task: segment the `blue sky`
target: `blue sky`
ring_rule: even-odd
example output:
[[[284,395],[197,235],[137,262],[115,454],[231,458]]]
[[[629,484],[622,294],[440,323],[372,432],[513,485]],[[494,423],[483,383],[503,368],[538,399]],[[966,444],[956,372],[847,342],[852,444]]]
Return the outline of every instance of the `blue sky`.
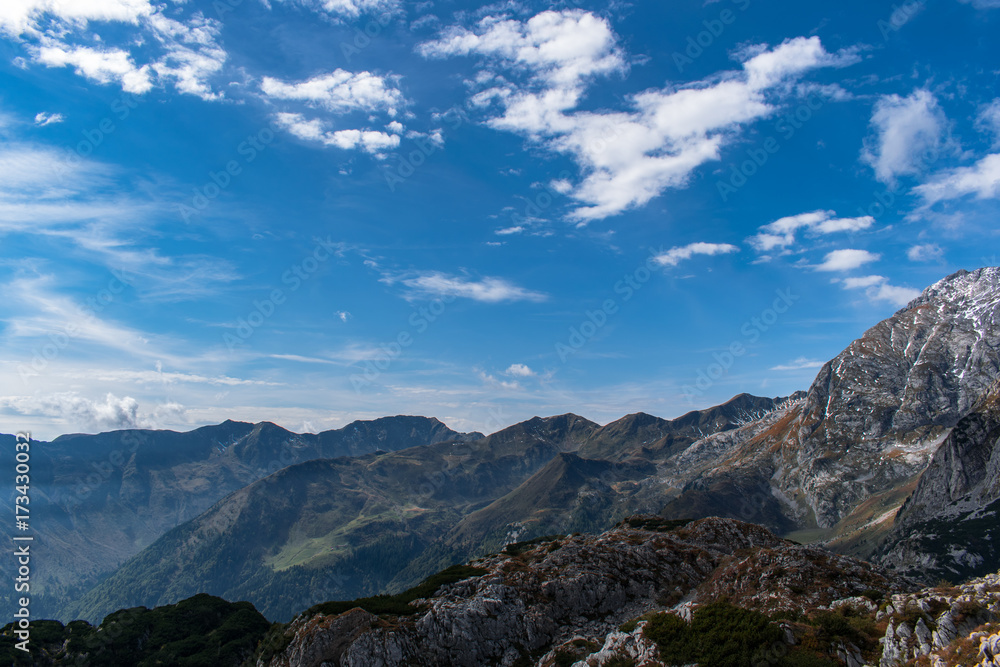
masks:
[[[0,408],[6,433],[30,428],[38,438],[132,426],[186,429],[231,418],[315,431],[392,413],[435,415],[456,429],[490,431],[533,416],[575,412],[602,423],[639,410],[669,418],[745,391],[774,397],[809,387],[819,365],[934,281],[960,268],[997,265],[1000,180],[1000,4],[995,0],[910,2],[763,3],[756,0],[650,3],[399,2],[395,0],[78,0],[27,0],[0,7],[0,236],[4,301],[0,329]]]

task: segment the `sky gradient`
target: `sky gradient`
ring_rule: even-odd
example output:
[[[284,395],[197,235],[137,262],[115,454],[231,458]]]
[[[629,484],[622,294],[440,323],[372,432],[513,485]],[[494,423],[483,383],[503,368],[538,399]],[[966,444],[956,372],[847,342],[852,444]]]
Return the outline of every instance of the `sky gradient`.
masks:
[[[997,264],[1000,247],[1000,3],[995,0],[815,4],[731,0],[655,3],[404,3],[393,0],[78,0],[25,0],[0,6],[0,237],[4,302],[0,327],[0,432],[31,430],[36,438],[135,426],[184,429],[225,420],[272,421],[296,431],[320,431],[360,419],[397,414],[434,415],[455,429],[489,432],[532,416],[574,412],[602,424],[637,410],[670,418],[744,392],[778,397],[808,387],[821,364],[933,282],[957,270]]]

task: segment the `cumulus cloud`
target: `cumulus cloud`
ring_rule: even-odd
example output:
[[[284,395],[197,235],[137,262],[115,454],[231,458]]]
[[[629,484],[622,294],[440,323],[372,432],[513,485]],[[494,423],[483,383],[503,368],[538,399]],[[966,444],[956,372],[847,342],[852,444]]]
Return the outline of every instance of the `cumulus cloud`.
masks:
[[[290,83],[271,77],[264,77],[261,84],[261,90],[268,97],[273,99],[302,101],[336,113],[343,113],[356,110],[370,111],[383,110],[393,117],[405,102],[404,94],[386,77],[378,76],[366,71],[354,73],[338,69],[331,73],[317,76],[302,82]]]
[[[516,363],[509,366],[505,372],[506,375],[516,377],[531,377],[535,375],[535,372],[525,364]]]
[[[895,95],[883,96],[876,102],[871,120],[874,135],[868,139],[862,152],[862,160],[874,169],[877,179],[886,183],[894,183],[897,177],[903,175],[916,175],[922,173],[929,163],[935,160],[944,147],[947,120],[934,95],[927,90],[918,89],[906,98]]]
[[[222,23],[196,12],[181,20],[165,16],[168,6],[143,0],[82,0],[71,2],[56,0],[21,0],[0,6],[0,31],[24,42],[31,60],[48,67],[71,67],[78,75],[100,84],[116,84],[129,93],[142,94],[157,86],[172,83],[179,92],[196,95],[207,100],[223,97],[213,90],[208,80],[221,71],[228,55],[218,42]]]
[[[184,406],[171,402],[156,405],[152,411],[142,411],[137,400],[129,396],[119,397],[109,392],[101,399],[91,399],[71,391],[38,396],[0,396],[0,406],[22,415],[41,415],[59,420],[73,430],[94,431],[140,428],[155,428],[165,421],[175,422],[183,420]]]
[[[57,113],[53,113],[41,112],[35,115],[34,121],[36,125],[42,127],[47,125],[60,123],[64,121],[64,115]]]
[[[353,129],[331,130],[328,123],[319,119],[309,119],[298,113],[281,112],[275,115],[276,123],[297,138],[347,150],[358,149],[378,157],[384,157],[387,152],[399,146],[400,138],[398,134],[390,134],[382,131]]]
[[[654,89],[629,97],[627,111],[575,111],[591,79],[625,72],[628,64],[607,21],[583,10],[545,11],[526,21],[487,16],[473,28],[455,27],[445,29],[438,39],[420,45],[417,50],[426,57],[479,56],[500,75],[483,77],[470,102],[490,115],[487,122],[492,127],[521,134],[577,161],[584,179],[565,192],[581,204],[570,215],[581,224],[617,214],[643,204],[669,188],[685,187],[692,172],[706,162],[720,159],[720,150],[740,126],[770,115],[776,108],[765,98],[814,68],[845,65],[857,60],[852,53],[829,54],[816,37],[791,39],[772,49],[761,47],[747,52],[742,71],[727,72],[683,88]]]
[[[523,301],[542,301],[548,298],[545,294],[520,287],[504,279],[491,277],[476,279],[437,272],[427,272],[412,276],[386,277],[381,280],[389,284],[399,282],[406,288],[409,297],[438,298],[446,297],[463,298],[486,303],[493,303]]]
[[[796,243],[796,233],[800,230],[805,230],[813,234],[829,234],[839,232],[854,232],[869,228],[874,222],[874,218],[870,216],[850,218],[837,218],[834,211],[815,211],[784,217],[759,228],[759,233],[747,240],[757,251],[766,252],[776,249],[784,249]]]
[[[897,286],[890,284],[887,277],[876,275],[843,279],[842,286],[846,289],[863,289],[870,301],[874,303],[881,302],[888,302],[901,308],[920,295],[920,291],[916,289]]]
[[[926,207],[942,201],[957,199],[972,195],[979,199],[993,199],[1000,198],[1000,153],[994,153],[986,156],[970,167],[962,167],[944,171],[936,175],[927,182],[914,188],[915,192],[922,198]]]
[[[872,262],[879,260],[881,255],[864,250],[850,249],[843,249],[830,252],[825,257],[823,263],[814,268],[818,271],[846,271],[855,269]]]
[[[919,244],[908,249],[907,254],[908,259],[915,262],[927,262],[940,260],[943,256],[943,249],[939,246],[935,244]]]
[[[150,77],[151,69],[147,64],[140,67],[135,64],[130,54],[120,49],[98,49],[82,46],[71,46],[53,42],[38,49],[35,56],[35,61],[50,67],[72,66],[79,75],[99,83],[118,82],[124,91],[137,94],[145,93],[154,86]]]
[[[36,34],[42,30],[42,23],[46,17],[52,17],[70,26],[84,27],[90,22],[118,22],[135,24],[143,17],[149,16],[154,10],[150,0],[75,0],[71,2],[56,0],[18,0],[0,3],[0,31],[12,37],[18,37],[27,33]]]
[[[677,266],[681,261],[689,259],[696,255],[706,255],[710,256],[738,252],[739,248],[730,244],[709,243],[703,242],[697,242],[683,246],[671,248],[671,249],[654,257],[654,261],[663,266]]]

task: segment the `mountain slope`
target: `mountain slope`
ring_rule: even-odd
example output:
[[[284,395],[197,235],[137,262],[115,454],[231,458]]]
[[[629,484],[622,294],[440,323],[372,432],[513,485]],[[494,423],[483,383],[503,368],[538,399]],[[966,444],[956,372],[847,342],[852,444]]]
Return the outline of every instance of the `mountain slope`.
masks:
[[[136,604],[152,605],[170,603],[197,592],[206,592],[231,599],[248,599],[270,618],[285,618],[316,601],[377,593],[417,554],[469,512],[510,491],[562,451],[575,450],[598,426],[573,414],[545,419],[536,418],[472,442],[442,442],[379,455],[311,461],[290,466],[229,496],[195,519],[169,532],[66,610],[92,620],[117,607]]]
[[[756,420],[788,400],[800,398],[798,394],[788,398],[765,398],[743,393],[720,405],[702,410],[694,410],[672,420],[667,420],[640,413],[626,416],[601,428],[579,449],[580,456],[590,459],[622,460],[631,456],[640,456],[646,458],[661,458],[678,453],[695,441],[716,433],[727,431]]]
[[[715,442],[716,465],[688,474],[679,469],[674,480],[683,490],[664,510],[666,516],[703,516],[718,514],[759,521],[778,530],[809,529],[809,539],[832,539],[850,534],[838,547],[868,553],[886,527],[882,517],[899,506],[950,429],[984,396],[1000,369],[1000,268],[986,268],[971,272],[960,271],[931,286],[905,308],[867,331],[835,358],[823,366],[803,400],[787,407],[780,423],[763,433],[754,424],[695,443],[681,456]]]
[[[96,581],[174,527],[201,514],[224,496],[288,465],[307,460],[405,448],[428,443],[482,436],[456,433],[437,420],[420,417],[388,417],[318,434],[295,434],[265,421],[256,425],[231,421],[186,432],[131,430],[89,435],[70,435],[32,444],[32,514],[39,564],[33,583],[33,611],[44,616],[57,616],[63,604],[84,594]],[[13,447],[3,449],[13,470]],[[11,492],[12,477],[1,491]]]

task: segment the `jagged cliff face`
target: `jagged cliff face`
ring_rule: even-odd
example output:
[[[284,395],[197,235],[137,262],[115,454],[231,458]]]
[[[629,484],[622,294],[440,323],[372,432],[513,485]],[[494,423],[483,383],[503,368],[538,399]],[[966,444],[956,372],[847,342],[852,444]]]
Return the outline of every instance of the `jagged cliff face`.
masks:
[[[921,472],[945,433],[980,400],[1000,372],[1000,268],[986,268],[971,272],[958,272],[933,285],[907,307],[872,328],[822,368],[808,392],[800,414],[782,448],[782,464],[774,483],[785,493],[798,491],[821,527],[829,527],[851,512],[859,501]]]
[[[743,427],[696,442],[675,459],[673,483],[683,490],[663,511],[670,516],[720,514],[758,521],[780,530],[814,527],[832,529],[845,522],[862,531],[889,519],[950,429],[980,401],[1000,372],[1000,267],[953,274],[931,287],[908,306],[872,328],[822,368],[803,400],[790,403],[779,413]],[[693,467],[678,464],[705,452]]]
[[[876,553],[877,559],[896,570],[927,581],[942,579],[960,580],[993,570],[1000,555],[1000,522],[997,518],[1000,507],[1000,384],[996,384],[974,410],[961,419],[936,452],[915,490],[900,510],[892,530]]]

